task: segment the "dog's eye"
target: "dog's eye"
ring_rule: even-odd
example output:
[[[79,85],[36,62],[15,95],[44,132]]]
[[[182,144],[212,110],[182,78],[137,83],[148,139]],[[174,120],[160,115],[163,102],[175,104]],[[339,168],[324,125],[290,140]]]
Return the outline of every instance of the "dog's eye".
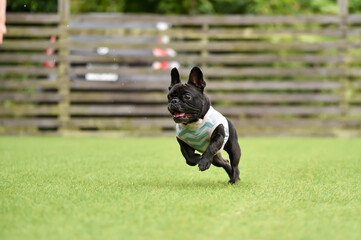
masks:
[[[187,100],[191,100],[192,98],[191,94],[188,93],[184,95],[184,99]]]

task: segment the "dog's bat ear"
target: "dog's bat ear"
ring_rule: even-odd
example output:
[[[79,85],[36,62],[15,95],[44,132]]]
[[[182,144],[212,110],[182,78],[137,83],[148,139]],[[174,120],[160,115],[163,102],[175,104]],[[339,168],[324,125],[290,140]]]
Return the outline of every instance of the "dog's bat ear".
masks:
[[[176,67],[174,67],[171,71],[171,84],[168,89],[170,90],[173,86],[179,83],[181,83],[180,76],[178,71]]]
[[[203,92],[204,88],[206,87],[206,83],[203,78],[203,74],[200,68],[198,67],[193,67],[190,73],[189,77],[188,84],[194,85],[195,86]]]

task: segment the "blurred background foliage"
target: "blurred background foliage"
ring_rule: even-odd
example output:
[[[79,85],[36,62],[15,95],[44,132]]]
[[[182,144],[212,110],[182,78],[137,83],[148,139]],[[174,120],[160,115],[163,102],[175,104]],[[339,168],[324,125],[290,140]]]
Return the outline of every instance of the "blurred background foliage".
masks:
[[[75,0],[71,0],[71,9],[73,13],[92,12],[116,12],[139,13],[179,14],[256,14],[271,15],[284,14],[288,15],[293,14],[337,14],[337,0],[185,0],[181,1],[167,0]],[[10,12],[56,12],[57,8],[57,0],[7,0],[8,5],[7,10]],[[350,13],[361,13],[361,0],[349,0],[349,5]]]

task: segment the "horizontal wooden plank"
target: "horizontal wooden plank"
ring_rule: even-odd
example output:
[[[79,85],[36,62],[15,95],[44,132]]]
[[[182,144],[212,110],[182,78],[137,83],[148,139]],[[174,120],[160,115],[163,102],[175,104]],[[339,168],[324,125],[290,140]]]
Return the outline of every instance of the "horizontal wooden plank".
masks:
[[[57,62],[61,60],[67,60],[73,63],[117,63],[121,64],[126,63],[134,63],[147,62],[151,63],[157,61],[176,61],[182,64],[194,64],[198,62],[213,64],[215,63],[220,64],[244,64],[251,63],[249,64],[280,63],[288,63],[292,62],[303,63],[342,63],[342,58],[337,55],[301,54],[291,55],[265,54],[209,54],[208,56],[192,55],[178,55],[175,57],[161,57],[145,55],[143,56],[134,56],[128,55],[122,56],[100,55],[75,55],[73,54],[67,57],[61,57],[56,54],[52,55],[28,53],[1,53],[0,62],[39,62],[52,61]],[[357,61],[361,60],[361,57],[354,56],[356,57],[349,58],[349,61]]]
[[[31,126],[40,127],[55,128],[59,126],[60,124],[59,120],[54,118],[19,118],[21,119],[15,118],[0,118],[0,126],[5,127],[29,127]]]
[[[0,115],[24,116],[39,115],[57,115],[59,112],[59,107],[55,105],[50,105],[46,106],[42,105],[27,105],[23,104],[25,105],[19,105],[8,107],[0,107]]]
[[[115,56],[109,55],[88,55],[72,54],[66,58],[70,61],[68,62],[77,63],[88,63],[86,62],[95,63],[114,63],[118,64],[131,63],[139,64],[140,63],[151,63],[157,61],[171,61],[184,62],[189,61],[195,63],[194,59],[200,61],[200,59],[205,59],[198,56],[187,56],[167,57],[158,57],[151,55],[146,55],[146,54],[138,56],[126,55]]]
[[[335,82],[329,81],[279,81],[271,80],[267,81],[261,80],[257,81],[257,80],[252,81],[250,80],[240,81],[211,81],[207,86],[207,90],[216,90],[220,89],[227,90],[238,90],[236,89],[243,90],[335,90],[341,88],[341,83],[334,81]]]
[[[351,27],[347,29],[347,36],[353,37],[358,36],[360,36],[361,34],[361,28],[359,27]]]
[[[361,115],[361,106],[351,106],[349,109],[348,114],[355,116],[356,116],[360,117]],[[361,122],[360,118],[359,121]]]
[[[361,69],[359,68],[349,68],[347,71],[347,73],[345,75],[356,77],[357,77],[361,76]]]
[[[181,38],[179,39],[188,38],[197,39],[201,38],[220,39],[243,39],[273,37],[294,37],[308,36],[341,37],[343,32],[339,29],[335,28],[311,28],[307,29],[283,28],[253,28],[247,27],[231,28],[221,28],[223,27],[204,29],[197,29],[184,27],[180,28],[170,28],[165,31],[161,31],[155,28],[142,29],[140,24],[138,29],[136,26],[131,29],[127,29],[119,27],[117,28],[105,28],[99,25],[99,27],[85,28],[80,26],[78,27],[72,27],[68,30],[70,35],[75,36],[86,36],[92,38],[89,36],[123,36],[146,37],[158,37],[165,35],[171,38]]]
[[[339,95],[333,94],[298,93],[285,93],[281,94],[277,93],[226,93],[211,93],[213,92],[207,94],[212,102],[222,102],[223,105],[225,102],[240,103],[281,103],[279,104],[288,103],[310,103],[315,102],[336,103],[341,100]],[[143,93],[135,92],[124,92],[120,93],[102,92],[75,92],[70,94],[71,102],[94,103],[137,103],[135,104],[144,103],[152,103],[157,104],[161,103],[166,104],[167,102],[166,93],[162,92]],[[1,100],[1,93],[0,98]]]
[[[354,93],[351,97],[350,102],[353,103],[361,103],[361,92],[358,92]]]
[[[120,64],[127,63],[152,63],[156,61],[175,61],[181,64],[188,64],[193,65],[197,63],[208,64],[246,64],[285,63],[311,63],[315,64],[328,63],[341,63],[342,59],[340,56],[327,54],[296,54],[292,55],[268,54],[231,54],[208,54],[208,56],[179,54],[175,57],[161,57],[145,55],[135,56],[126,55],[124,56],[98,55],[70,55],[67,59],[73,63],[85,63],[89,62],[94,63],[116,63]],[[20,61],[22,55],[20,54],[18,58],[12,57],[10,53],[6,59]],[[52,59],[52,56],[40,55],[38,59]],[[37,61],[36,57],[32,58],[28,57],[26,59],[33,61]],[[355,57],[348,60],[350,61],[360,60]],[[59,58],[54,55],[55,62]]]
[[[348,24],[357,24],[361,23],[361,14],[351,14],[347,16],[346,20]]]
[[[334,63],[334,64],[343,62],[342,56],[327,54],[293,54],[287,55],[254,53],[256,54],[208,54],[208,56],[179,54],[175,57],[161,57],[146,55],[135,56],[127,55],[122,56],[100,55],[90,55],[70,54],[72,55],[62,57],[56,54],[48,55],[41,53],[2,53],[0,56],[0,62],[28,62],[41,63],[47,61],[52,61],[56,62],[61,61],[68,61],[72,63],[115,63],[119,64],[128,63],[152,63],[156,61],[176,61],[181,64],[187,64],[194,65],[195,63],[212,64],[248,64],[285,63],[308,63],[313,64]],[[361,61],[361,56],[347,56],[347,62],[352,63],[357,63]]]
[[[53,89],[58,87],[58,82],[53,80],[47,79],[42,80],[32,79],[21,80],[19,79],[9,79],[7,80],[0,80],[0,88],[3,89],[29,89],[42,88]]]
[[[58,62],[60,58],[57,54],[47,55],[46,56],[45,51],[43,54],[35,53],[17,53],[13,52],[15,53],[1,53],[0,58],[0,62],[15,62],[22,63],[27,62],[42,63],[46,61]],[[66,58],[62,58],[60,59],[64,59]]]
[[[254,115],[258,116],[277,115],[340,115],[341,111],[340,107],[336,106],[319,107],[313,106],[233,106],[229,106],[225,107],[217,107],[217,109],[225,115],[231,116],[244,115]]]
[[[85,92],[75,92],[70,94],[70,98],[71,102],[76,102],[109,103],[119,102],[126,103],[152,103],[156,104],[161,103],[167,103],[167,95],[163,92],[158,93],[158,92],[153,93],[125,92],[120,93],[102,92],[89,92],[91,93]]]
[[[297,116],[293,118],[279,118],[275,117],[261,118],[247,118],[241,119],[231,118],[232,123],[237,127],[256,128],[263,128],[286,129],[290,130],[292,128],[296,128],[305,129],[314,128],[316,127],[320,129],[325,128],[330,128],[341,127],[346,123],[336,118],[327,119],[315,118],[301,118]]]
[[[347,73],[341,70],[343,69],[333,68],[326,68],[322,67],[316,68],[277,68],[269,67],[265,68],[257,67],[240,67],[236,68],[202,68],[208,77],[286,77],[298,77],[305,76],[312,77],[310,76],[319,77],[334,77],[347,75],[350,76],[361,76],[361,69],[357,68],[348,69]],[[169,71],[159,70],[155,70],[150,67],[119,67],[116,69],[105,69],[102,67],[95,67],[91,68],[83,67],[73,67],[68,70],[69,75],[84,75],[88,73],[112,73],[126,76],[127,75],[155,75],[153,76],[167,75]],[[44,75],[57,74],[58,72],[57,68],[32,67],[32,66],[27,67],[17,66],[0,66],[0,75],[19,74]],[[181,73],[186,74],[190,71],[182,69]]]
[[[71,82],[71,89],[74,90],[99,90],[97,91],[104,90],[102,91],[109,90],[121,90],[125,91],[130,90],[134,90],[155,91],[164,91],[168,90],[169,82],[167,81],[156,81],[148,82],[150,83],[139,81],[136,82],[124,81],[108,82],[90,81],[75,81]]]
[[[206,90],[212,91],[221,90],[226,90],[230,91],[235,90],[337,90],[341,88],[341,84],[336,81],[290,81],[260,80],[222,81],[217,81],[213,80],[208,82]],[[168,92],[169,81],[139,82],[123,82],[119,81],[115,82],[104,82],[82,81],[75,81],[71,83],[71,89],[76,90],[100,90],[104,91],[109,90],[136,90],[157,91]],[[59,87],[57,81],[45,80],[19,80],[15,79],[13,80],[0,80],[0,88],[7,89],[38,88],[47,88],[51,89]],[[361,83],[354,82],[357,88],[361,89]]]
[[[358,81],[353,82],[353,87],[357,89],[361,89],[361,80],[356,80]]]
[[[57,68],[50,68],[38,67],[34,67],[28,66],[30,67],[24,66],[0,66],[0,75],[8,75],[13,74],[22,75],[26,74],[37,75],[44,75],[57,74],[58,71]]]
[[[222,77],[233,76],[251,76],[249,77],[258,76],[284,76],[282,77],[291,76],[295,77],[302,76],[340,76],[345,74],[341,69],[333,68],[316,67],[312,68],[307,68],[303,67],[297,68],[285,68],[263,67],[265,68],[259,67],[249,67],[227,68],[212,68],[204,68],[204,72],[206,73],[206,76]]]
[[[351,118],[345,121],[344,123],[344,127],[349,129],[351,128],[355,128],[359,130],[357,131],[361,131],[361,120],[360,118],[356,116],[356,118]]]
[[[171,48],[177,51],[197,51],[206,50],[214,52],[221,51],[242,51],[246,52],[253,51],[277,51],[281,50],[296,51],[310,51],[333,50],[343,48],[357,48],[361,47],[361,42],[340,42],[334,41],[318,43],[298,42],[279,42],[275,43],[267,42],[248,42],[236,41],[231,44],[227,41],[204,42],[200,41],[174,42],[166,43],[159,43],[155,42],[149,43],[111,42],[91,42],[87,41],[79,42],[81,41],[58,42],[52,43],[46,40],[31,40],[31,44],[29,44],[29,40],[13,40],[9,41],[5,41],[0,47],[0,49],[15,50],[41,50],[47,48],[52,48],[57,49],[63,47],[68,47],[72,49],[93,49],[101,47],[106,47],[116,49],[143,49],[166,48]]]
[[[339,95],[333,94],[327,94],[305,93],[281,93],[283,94],[275,93],[226,93],[213,93],[207,94],[212,102],[221,102],[223,105],[225,102],[240,103],[275,103],[279,104],[292,103],[338,103],[341,99]]]
[[[225,64],[247,64],[245,63],[253,64],[276,63],[290,63],[294,62],[301,63],[312,63],[316,64],[325,63],[338,63],[342,62],[341,57],[337,55],[323,54],[292,54],[288,55],[272,54],[209,54],[209,56],[207,57],[200,58],[197,62]],[[180,57],[179,61],[183,60],[181,56],[177,56],[177,61]],[[190,62],[189,60],[184,62]]]
[[[168,111],[166,106],[159,106],[153,105],[149,106],[123,105],[101,105],[103,106],[95,105],[90,105],[82,106],[70,105],[70,113],[73,115],[83,115],[106,116],[144,116],[142,117],[151,116],[165,116],[169,115]]]
[[[30,26],[32,27],[28,27],[20,26],[22,27],[16,26],[10,26],[8,27],[7,28],[7,32],[5,36],[6,38],[9,37],[49,37],[53,35],[56,36],[60,35],[62,33],[60,27],[36,27]]]
[[[167,128],[171,128],[175,126],[174,122],[171,117],[165,118],[154,117],[156,118],[83,118],[79,119],[73,117],[69,122],[70,127],[75,128],[73,127],[82,128],[93,128],[106,129],[119,128],[126,129],[153,128],[158,127]]]
[[[341,113],[341,108],[337,106],[318,107],[312,106],[229,106],[225,107],[216,107],[219,111],[228,116],[251,115],[290,115],[337,115]],[[83,115],[106,116],[141,116],[145,117],[158,116],[168,116],[170,115],[165,104],[159,106],[153,105],[149,106],[143,105],[117,105],[119,106],[111,105],[105,105],[99,106],[95,105],[77,106],[72,105],[69,112],[73,115]]]
[[[58,102],[62,100],[61,96],[57,93],[44,93],[46,92],[41,93],[37,93],[19,92],[9,92],[5,93],[0,93],[0,100],[3,101],[23,102]]]
[[[60,21],[60,17],[58,14],[38,13],[7,13],[6,18],[6,20],[7,24],[16,23],[28,24],[41,23],[59,23]]]
[[[206,67],[208,68],[203,68],[203,72],[209,77],[267,77],[280,76],[284,77],[291,76],[289,77],[308,76],[342,76],[345,74],[342,69],[336,68],[314,67],[316,68],[285,68],[263,67],[239,67],[235,68],[227,67],[222,68],[222,67],[216,68]],[[163,75],[168,74],[169,71],[158,70],[154,70],[150,67],[125,67],[121,66],[116,69],[106,69],[105,71],[103,67],[95,67],[91,68],[81,67],[73,67],[69,69],[69,74],[74,75],[83,75],[89,73],[113,73],[121,75]],[[354,76],[359,76],[361,73],[359,69],[353,69],[348,72]],[[185,75],[189,73],[189,69],[181,69],[180,72]]]
[[[141,14],[143,15],[135,14],[112,14],[91,13],[87,14],[74,14],[70,17],[72,22],[103,22],[107,23],[124,22],[165,22],[178,25],[200,25],[204,24],[215,25],[245,25],[268,24],[309,24],[313,23],[326,24],[337,24],[340,22],[340,18],[335,15],[297,15],[267,16],[245,15],[224,15],[220,16],[214,15],[215,16],[203,15],[163,15]]]
[[[277,133],[281,135],[285,134],[290,135],[298,134],[302,133],[304,135],[323,133],[334,135],[341,131],[343,132],[342,127],[347,127],[346,131],[359,129],[361,125],[361,121],[342,121],[335,119],[314,119],[294,118],[290,119],[268,118],[235,119],[231,118],[231,120],[239,132],[240,136],[258,133],[261,137],[268,133],[271,135]],[[69,130],[79,129],[75,132],[67,132],[69,135],[80,134],[89,129],[98,129],[90,132],[105,136],[110,136],[110,130],[117,130],[116,134],[134,135],[138,131],[150,130],[154,133],[159,136],[161,128],[166,128],[173,137],[175,133],[175,123],[169,118],[139,118],[135,119],[125,118],[100,118],[96,119],[92,118],[74,118],[69,121]],[[27,133],[34,134],[33,129],[29,132],[24,132],[28,127],[55,128],[59,127],[57,119],[48,119],[44,120],[40,119],[29,120],[25,119],[4,119],[0,119],[0,125],[3,125],[2,133],[7,132],[15,135],[21,128],[21,134]],[[42,136],[47,132],[41,132]],[[127,133],[121,132],[126,130]]]
[[[290,81],[258,80],[224,81],[215,81],[213,80],[208,82],[206,90],[226,90],[230,91],[239,90],[336,90],[341,88],[340,82],[334,81]],[[71,82],[71,88],[74,90],[125,90],[136,90],[143,89],[141,90],[161,91],[168,92],[169,81],[140,82],[123,82],[119,81],[115,82],[102,82],[80,81]]]
[[[316,128],[320,129],[327,128],[338,128],[346,125],[350,127],[361,126],[361,121],[343,121],[336,119],[319,119],[315,118],[311,119],[297,118],[288,119],[272,118],[263,119],[257,118],[239,119],[231,118],[232,123],[238,128],[242,127],[253,128],[273,128],[277,129],[304,128]],[[170,117],[163,118],[72,118],[69,122],[69,128],[96,128],[99,130],[112,129],[116,128],[121,129],[166,128],[175,129],[175,124]],[[53,118],[47,119],[42,118],[38,119],[36,118],[24,119],[2,118],[0,121],[0,125],[4,127],[32,127],[54,128],[59,127],[60,123],[59,120]]]
[[[295,29],[297,28],[271,28],[267,29],[267,28],[262,29],[254,28],[244,28],[232,29],[212,28],[208,30],[201,30],[201,35],[203,31],[208,38],[220,39],[225,38],[229,39],[250,38],[281,37],[291,37],[295,38],[303,36],[319,36],[338,37],[342,36],[342,31],[339,29],[323,27],[324,28]],[[196,35],[192,35],[188,37],[196,37]],[[168,35],[174,36],[172,32]],[[183,30],[177,32],[179,32],[181,35]],[[196,29],[195,33],[198,31]],[[192,33],[192,30],[189,31]]]
[[[160,127],[165,128],[171,128],[175,130],[175,124],[171,117],[166,117],[162,118],[157,117],[153,118],[73,118],[68,122],[73,129],[74,127],[81,128],[97,128],[100,130],[104,129],[125,128],[129,129],[148,128]],[[245,118],[245,119],[229,118],[236,127],[269,128],[286,129],[291,127],[294,128],[310,128],[315,127],[320,128],[341,127],[346,123],[336,119],[321,119],[315,118],[311,119],[295,118],[290,119],[270,118],[265,119],[255,118]]]
[[[142,49],[165,48],[171,48],[178,51],[199,51],[203,50],[214,51],[263,51],[290,50],[309,51],[334,50],[343,47],[359,47],[361,43],[356,43],[328,42],[317,43],[297,42],[280,42],[276,43],[266,42],[243,42],[239,41],[230,43],[226,41],[211,42],[191,41],[185,42],[171,42],[166,44],[158,43],[146,43],[102,42],[69,42],[69,48],[95,48],[104,47],[120,49],[135,49],[139,48]],[[44,42],[39,46],[45,46]],[[8,47],[9,43],[3,47]],[[13,46],[16,44],[10,44]]]
[[[6,38],[1,46],[0,44],[0,51],[1,49],[12,50],[44,50],[47,48],[52,48],[57,49],[61,46],[60,42],[51,43],[50,41],[46,40],[34,40],[36,39],[28,40],[12,40],[14,39],[7,41]]]

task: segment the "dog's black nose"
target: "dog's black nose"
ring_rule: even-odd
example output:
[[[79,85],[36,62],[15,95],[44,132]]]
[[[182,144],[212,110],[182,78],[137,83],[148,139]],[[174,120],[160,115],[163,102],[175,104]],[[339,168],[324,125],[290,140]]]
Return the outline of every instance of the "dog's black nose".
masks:
[[[170,102],[171,104],[175,104],[179,103],[179,99],[177,98],[173,98]]]

